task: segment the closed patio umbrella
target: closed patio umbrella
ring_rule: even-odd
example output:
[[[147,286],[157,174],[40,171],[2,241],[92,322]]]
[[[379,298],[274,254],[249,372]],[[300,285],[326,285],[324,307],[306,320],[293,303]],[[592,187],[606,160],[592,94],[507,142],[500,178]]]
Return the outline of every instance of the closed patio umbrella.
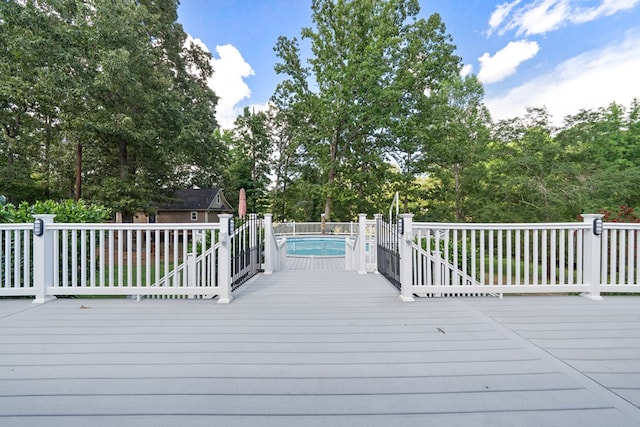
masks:
[[[240,218],[244,218],[247,212],[246,195],[245,189],[241,188],[239,193],[239,197],[238,214]]]

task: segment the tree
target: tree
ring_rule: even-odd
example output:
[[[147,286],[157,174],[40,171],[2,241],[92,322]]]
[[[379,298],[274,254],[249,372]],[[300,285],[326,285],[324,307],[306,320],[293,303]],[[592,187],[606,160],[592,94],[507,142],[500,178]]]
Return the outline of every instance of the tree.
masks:
[[[247,206],[250,212],[261,212],[268,204],[268,188],[270,181],[270,163],[271,143],[268,130],[267,115],[263,112],[251,112],[249,108],[245,107],[243,114],[236,119],[234,135],[231,140],[232,144],[230,152],[231,160],[229,170],[230,180],[226,187],[229,202],[238,201],[236,196],[241,188],[246,189],[247,199]]]
[[[427,88],[436,87],[452,70],[457,69],[457,59],[452,53],[454,48],[438,15],[432,15],[428,20],[418,19],[419,5],[416,0],[352,0],[348,1],[314,0],[312,6],[314,28],[303,28],[302,38],[310,41],[312,56],[309,69],[301,65],[298,42],[294,39],[280,38],[275,49],[282,62],[276,65],[276,71],[289,77],[284,82],[290,98],[306,118],[307,141],[300,142],[307,157],[321,171],[325,219],[329,219],[337,207],[337,217],[353,216],[353,208],[373,210],[364,202],[380,192],[384,184],[383,176],[389,171],[384,154],[395,141],[389,133],[394,119],[403,112],[399,106],[408,94],[424,93]]]
[[[67,165],[65,155],[64,136],[72,126],[71,118],[80,115],[85,98],[87,37],[83,37],[90,27],[87,15],[91,8],[85,3],[59,0],[55,2],[0,2],[1,29],[0,34],[0,70],[3,76],[3,83],[0,87],[0,121],[2,128],[0,135],[0,149],[3,161],[0,165],[4,175],[3,189],[12,199],[32,201],[39,198],[62,195],[66,193],[57,183],[65,181],[61,174]]]
[[[88,194],[128,214],[148,208],[149,204],[163,188],[184,184],[184,164],[209,152],[208,144],[213,142],[215,97],[205,84],[212,71],[206,54],[193,44],[186,46],[186,34],[175,21],[177,17],[177,2],[173,0],[132,2],[111,2],[107,0],[96,0],[96,12],[94,28],[98,42],[94,58],[99,69],[91,86],[91,94],[95,105],[86,123],[95,143],[87,152],[92,167],[86,177]]]
[[[439,196],[431,198],[431,210],[442,210],[441,216],[459,222],[471,220],[474,204],[473,199],[481,178],[484,174],[482,161],[486,158],[489,139],[490,114],[483,103],[484,88],[474,75],[464,77],[458,76],[443,83],[440,88],[431,92],[432,107],[429,112],[433,116],[430,126],[422,131],[430,134],[431,143],[428,147],[430,155],[425,170],[429,171],[429,175],[436,184],[431,191]],[[446,215],[446,212],[453,212],[453,215]]]
[[[493,222],[546,222],[567,218],[575,218],[570,213],[579,199],[579,192],[575,191],[575,170],[566,151],[555,137],[556,129],[551,123],[549,114],[545,108],[528,108],[525,117],[501,121],[494,125],[492,141],[490,145],[491,155],[486,165],[485,176],[481,183],[483,190],[477,196],[482,204],[478,209],[478,220]]]
[[[557,138],[569,154],[573,163],[580,165],[576,175],[576,183],[579,184],[581,198],[579,210],[586,211],[612,210],[622,205],[634,207],[640,206],[640,198],[636,190],[640,184],[640,149],[638,144],[640,140],[639,111],[638,101],[634,100],[629,109],[614,103],[605,108],[594,110],[583,110],[576,114],[566,118],[564,127],[559,133]]]
[[[28,0],[23,2],[1,2],[0,69],[3,74],[3,83],[0,87],[0,151],[3,160],[0,165],[8,178],[1,187],[12,197],[33,200],[49,196],[82,195],[128,213],[145,208],[166,188],[214,180],[221,174],[224,151],[214,132],[216,128],[214,109],[217,99],[206,83],[211,74],[210,55],[192,43],[187,43],[186,35],[177,21],[177,0],[93,0],[87,3],[68,0]]]

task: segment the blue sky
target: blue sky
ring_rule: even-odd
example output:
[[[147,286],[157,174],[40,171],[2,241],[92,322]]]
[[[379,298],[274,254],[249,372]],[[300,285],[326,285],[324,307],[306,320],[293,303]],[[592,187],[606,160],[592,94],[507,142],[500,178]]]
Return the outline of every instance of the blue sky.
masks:
[[[640,0],[530,0],[498,1],[476,0],[420,0],[422,17],[439,12],[451,36],[467,72],[475,73],[484,84],[486,104],[495,120],[523,115],[527,106],[548,108],[559,125],[565,115],[577,113],[579,109],[603,107],[614,101],[628,106],[634,98],[640,98]],[[272,69],[277,60],[273,50],[278,36],[299,37],[301,28],[311,25],[311,0],[182,0],[179,9],[179,21],[190,36],[199,41],[213,54],[213,64],[216,74],[210,84],[220,97],[217,116],[221,126],[228,128],[244,106],[264,107],[280,79]]]

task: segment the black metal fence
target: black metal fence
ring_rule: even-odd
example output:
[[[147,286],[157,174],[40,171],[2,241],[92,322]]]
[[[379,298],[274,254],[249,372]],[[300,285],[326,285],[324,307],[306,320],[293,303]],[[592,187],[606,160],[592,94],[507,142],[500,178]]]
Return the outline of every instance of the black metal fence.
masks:
[[[259,273],[263,262],[264,250],[264,231],[263,220],[258,218],[257,215],[250,215],[242,219],[236,218],[234,221],[234,230],[231,241],[231,287],[232,291],[236,290],[252,277]]]
[[[397,288],[401,289],[400,274],[399,235],[398,222],[393,220],[393,218],[387,218],[379,216],[376,223],[377,247],[377,267],[379,272],[386,278]]]

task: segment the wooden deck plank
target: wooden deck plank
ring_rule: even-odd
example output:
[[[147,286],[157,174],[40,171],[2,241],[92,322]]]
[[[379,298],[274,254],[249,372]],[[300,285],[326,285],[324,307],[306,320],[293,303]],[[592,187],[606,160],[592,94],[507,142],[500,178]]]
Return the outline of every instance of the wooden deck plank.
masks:
[[[288,256],[286,262],[286,270],[309,271],[345,271],[345,257],[325,257],[303,256]]]
[[[421,394],[442,393],[460,393],[493,391],[538,390],[560,389],[567,386],[566,379],[561,373],[538,373],[534,374],[503,374],[468,376],[419,376],[406,378],[398,377],[299,378],[251,378],[229,377],[167,378],[101,378],[99,391],[95,387],[95,379],[63,378],[3,381],[2,394],[7,395],[38,395],[42,396],[60,394],[92,395],[97,394],[109,395],[126,392],[133,395],[144,394],[165,394],[174,393],[248,395],[256,394],[265,395],[279,394],[304,395],[313,394],[328,395],[340,393],[347,394],[365,394],[375,392],[393,394],[417,393]]]
[[[637,384],[640,378],[638,316],[640,298],[606,298],[604,304],[576,297],[430,298],[402,304],[395,289],[378,275],[329,270],[289,271],[262,276],[242,287],[231,304],[224,306],[208,300],[59,300],[37,307],[26,301],[0,301],[0,425],[136,425],[384,426],[393,425],[468,426],[609,425],[624,426],[640,425]],[[614,334],[618,310],[623,329]]]
[[[567,389],[526,391],[450,393],[365,394],[247,395],[212,394],[206,393],[187,395],[183,394],[152,394],[140,395],[122,394],[114,395],[94,394],[90,395],[6,396],[0,400],[0,413],[11,415],[27,413],[55,416],[71,414],[82,415],[100,414],[109,415],[142,415],[151,413],[171,415],[177,412],[191,414],[252,415],[351,415],[372,413],[381,414],[422,414],[451,413],[461,410],[459,401],[464,401],[464,412],[553,411],[557,410],[604,409],[610,408],[587,391],[575,388]],[[46,400],[46,408],[38,410],[44,400]]]
[[[610,296],[601,301],[593,301],[581,298],[559,297],[545,298],[546,305],[528,304],[526,300],[511,298],[501,307],[492,307],[482,300],[471,304],[484,313],[491,312],[492,318],[519,334],[536,346],[553,356],[584,376],[585,384],[592,380],[594,389],[601,387],[612,395],[619,397],[623,404],[628,401],[635,408],[640,408],[640,318],[638,314],[640,307],[640,299],[636,297],[622,297]]]
[[[158,426],[178,426],[209,427],[213,426],[254,427],[258,425],[262,427],[300,426],[311,427],[387,427],[391,425],[407,427],[455,427],[478,426],[509,426],[528,427],[578,425],[582,427],[602,427],[602,420],[607,420],[608,425],[619,427],[631,427],[636,426],[613,409],[596,410],[572,410],[547,412],[543,411],[486,412],[475,413],[471,412],[422,414],[370,414],[344,415],[270,416],[261,415],[255,416],[237,414],[228,416],[215,414],[197,415],[184,413],[160,416],[149,414],[134,416],[121,415],[109,416],[62,416],[46,418],[48,427],[64,427],[73,426],[112,427],[116,425],[121,427]],[[19,416],[21,417],[3,417],[2,421],[12,426],[21,427],[41,427],[44,420],[40,417]],[[569,421],[565,425],[560,420]]]

